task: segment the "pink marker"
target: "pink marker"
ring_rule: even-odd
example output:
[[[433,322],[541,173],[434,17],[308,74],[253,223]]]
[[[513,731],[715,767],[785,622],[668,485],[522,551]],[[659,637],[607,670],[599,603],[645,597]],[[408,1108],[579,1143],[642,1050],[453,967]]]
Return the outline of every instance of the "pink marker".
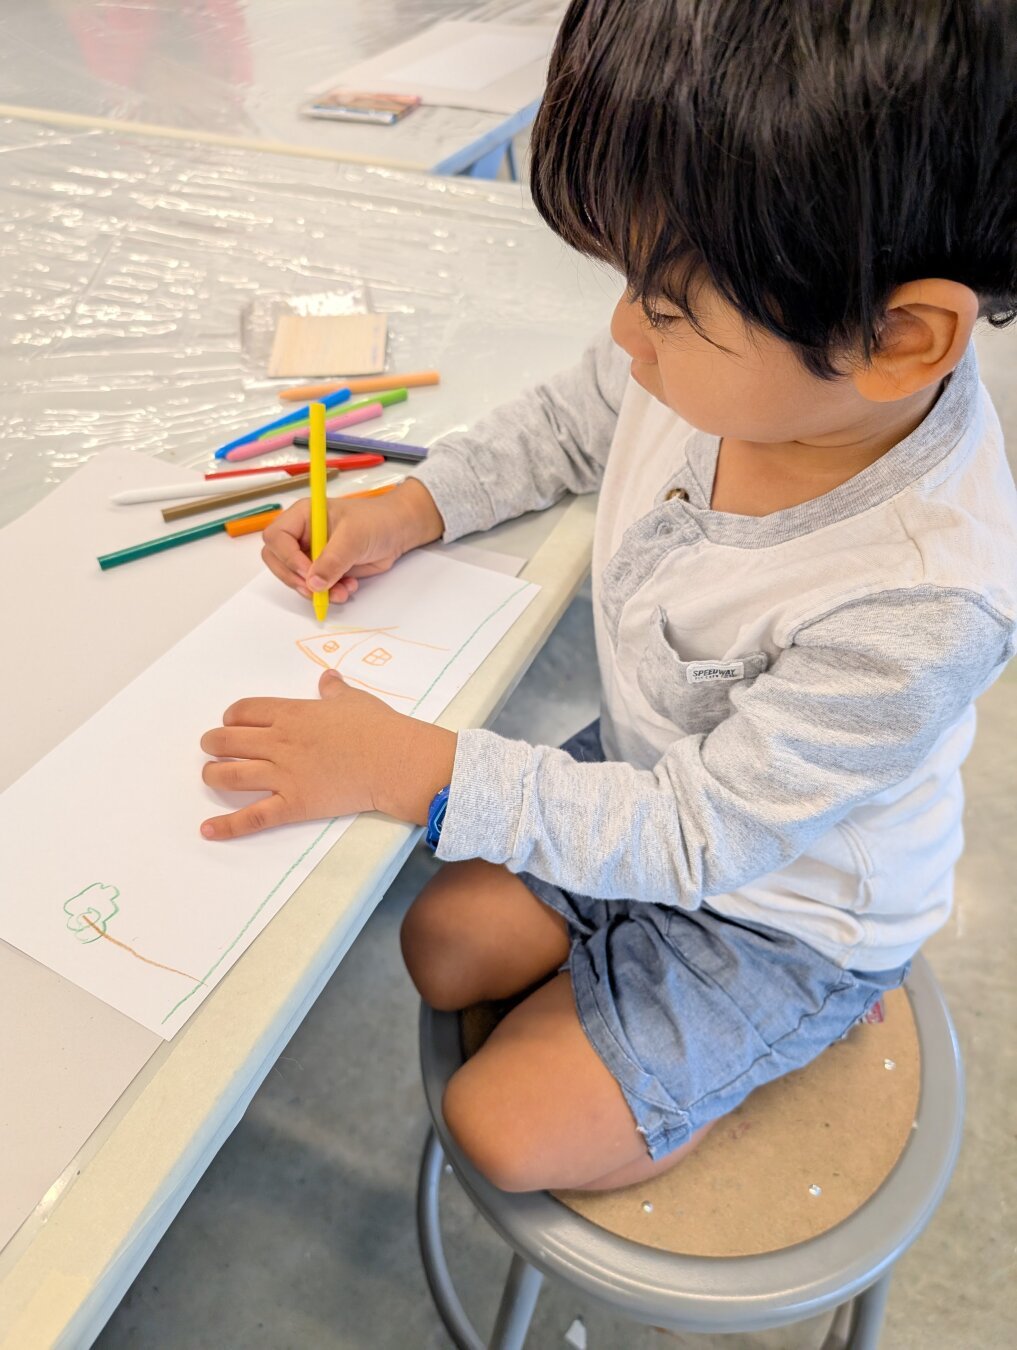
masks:
[[[249,459],[282,449],[292,444],[296,435],[307,430],[305,425],[276,436],[254,441],[240,446],[228,452],[224,457],[227,461],[234,462]],[[385,409],[380,402],[376,402],[332,418],[326,422],[326,431],[338,430],[380,417]]]

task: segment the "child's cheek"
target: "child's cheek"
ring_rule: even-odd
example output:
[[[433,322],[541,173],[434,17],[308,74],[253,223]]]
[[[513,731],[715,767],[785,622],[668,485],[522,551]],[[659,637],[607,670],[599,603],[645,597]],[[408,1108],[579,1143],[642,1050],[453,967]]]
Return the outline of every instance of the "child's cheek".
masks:
[[[666,370],[658,381],[658,390],[649,390],[663,403],[690,425],[708,434],[721,435],[732,434],[730,426],[732,414],[731,397],[724,388],[712,387],[700,380],[681,373]]]

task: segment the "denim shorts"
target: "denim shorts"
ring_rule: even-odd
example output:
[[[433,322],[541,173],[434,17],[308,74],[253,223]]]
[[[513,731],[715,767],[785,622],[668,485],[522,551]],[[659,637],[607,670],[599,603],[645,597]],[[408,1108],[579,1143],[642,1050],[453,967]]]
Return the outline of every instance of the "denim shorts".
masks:
[[[603,900],[578,896],[523,872],[521,879],[539,899],[565,918],[572,942],[568,963],[578,1015],[587,1038],[621,1089],[652,1159],[658,1160],[688,1140],[693,1131],[735,1109],[756,1087],[802,1067],[845,1034],[886,991],[903,983],[908,967],[865,973],[841,968],[792,935],[723,917],[705,905],[691,912],[636,900]],[[580,761],[604,760],[596,722],[562,747]]]

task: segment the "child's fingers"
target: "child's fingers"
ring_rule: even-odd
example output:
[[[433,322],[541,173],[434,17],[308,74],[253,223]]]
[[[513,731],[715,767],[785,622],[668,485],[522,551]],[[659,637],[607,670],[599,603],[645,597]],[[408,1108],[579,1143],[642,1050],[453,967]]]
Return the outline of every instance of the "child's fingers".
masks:
[[[345,520],[340,520],[320,555],[304,574],[304,584],[312,591],[329,591],[339,583],[344,583],[351,569],[362,560],[364,553],[364,542]]]
[[[296,572],[291,568],[280,561],[267,545],[262,548],[262,560],[268,569],[287,586],[309,595],[303,580],[302,574]]]
[[[391,569],[395,561],[395,556],[382,561],[358,564],[350,568],[348,575],[343,579],[346,584],[352,579],[371,577],[381,574]]]
[[[289,569],[298,576],[304,577],[311,563],[305,549],[309,542],[309,502],[305,499],[288,508],[266,527],[263,537],[266,551],[285,569]]]
[[[201,824],[201,833],[205,839],[215,841],[223,841],[248,835],[286,823],[293,818],[283,798],[275,793],[233,813],[208,819]]]
[[[266,545],[262,551],[262,559],[268,569],[282,582],[306,599],[310,599],[312,592],[308,589],[303,577],[279,561]],[[353,577],[348,576],[341,579],[330,591],[330,598],[333,602],[342,603],[357,589],[358,583]]]
[[[202,767],[202,780],[209,786],[222,791],[264,791],[268,789],[274,766],[266,760],[210,760]]]
[[[355,578],[388,570],[400,551],[387,536],[390,531],[382,528],[379,536],[379,516],[377,511],[365,515],[354,508],[365,503],[346,503],[340,498],[332,501],[329,508],[330,536],[319,557],[312,563],[308,555],[310,543],[308,501],[301,501],[284,512],[264,530],[262,560],[275,576],[307,599],[314,592],[328,592],[332,602],[343,603],[356,591]],[[373,522],[368,529],[364,519]]]
[[[329,592],[329,598],[332,603],[342,603],[348,599],[353,593],[357,589],[358,583],[350,577],[344,577],[331,588]]]
[[[230,705],[223,715],[223,726],[228,727],[238,726],[255,727],[267,727],[272,725],[281,707],[287,701],[276,698],[247,698]]]
[[[244,759],[254,760],[264,758],[266,749],[266,728],[239,725],[217,727],[208,731],[201,737],[200,747],[206,754],[221,758]]]

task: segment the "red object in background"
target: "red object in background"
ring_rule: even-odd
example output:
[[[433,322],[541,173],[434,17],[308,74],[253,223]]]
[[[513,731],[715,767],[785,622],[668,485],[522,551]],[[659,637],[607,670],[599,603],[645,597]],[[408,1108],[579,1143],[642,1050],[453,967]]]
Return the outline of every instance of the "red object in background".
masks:
[[[94,0],[86,0],[78,6],[61,6],[66,22],[91,73],[98,78],[143,93],[145,76],[153,60],[171,51],[176,61],[198,59],[202,73],[230,84],[249,84],[253,74],[244,12],[237,0],[182,0],[163,9],[94,4]]]

